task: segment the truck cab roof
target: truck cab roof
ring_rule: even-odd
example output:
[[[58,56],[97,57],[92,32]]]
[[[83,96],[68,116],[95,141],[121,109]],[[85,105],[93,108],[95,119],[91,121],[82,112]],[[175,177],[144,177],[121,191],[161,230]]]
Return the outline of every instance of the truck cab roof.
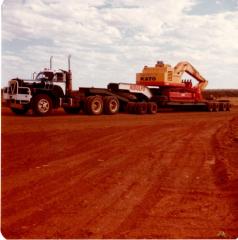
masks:
[[[44,69],[44,70],[38,73],[35,79],[35,80],[42,81],[42,80],[45,81],[63,81],[61,82],[65,81],[65,72],[67,71],[62,70],[58,70],[54,71],[50,69]]]

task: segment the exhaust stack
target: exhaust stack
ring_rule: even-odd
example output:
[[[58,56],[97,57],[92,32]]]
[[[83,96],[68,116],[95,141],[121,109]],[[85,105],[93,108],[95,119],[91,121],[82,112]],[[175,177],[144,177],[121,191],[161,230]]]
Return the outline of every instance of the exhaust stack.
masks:
[[[51,56],[50,59],[50,70],[52,70],[52,62],[53,56]]]
[[[35,80],[35,77],[37,73],[35,72],[33,72],[32,77],[33,80]]]
[[[66,95],[69,96],[71,95],[72,89],[72,79],[71,64],[71,55],[69,55],[68,58],[68,71],[66,81]]]

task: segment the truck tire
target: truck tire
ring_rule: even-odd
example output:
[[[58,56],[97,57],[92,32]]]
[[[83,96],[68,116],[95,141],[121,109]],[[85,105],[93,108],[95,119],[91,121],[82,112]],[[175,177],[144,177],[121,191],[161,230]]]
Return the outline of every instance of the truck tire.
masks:
[[[89,103],[91,98],[95,96],[88,96],[85,100],[84,102],[83,111],[85,114],[89,114],[88,109],[88,103]]]
[[[11,111],[17,115],[23,115],[27,113],[29,109],[29,107],[28,106],[24,106],[23,109],[13,108],[11,108]]]
[[[70,114],[78,114],[80,111],[81,110],[80,107],[74,107],[72,108],[68,107],[64,107],[64,109],[65,113]]]
[[[126,108],[126,112],[131,114],[135,113],[136,107],[136,102],[128,102]]]
[[[158,110],[158,107],[156,103],[154,102],[148,102],[147,105],[147,112],[150,114],[156,114]]]
[[[110,114],[110,115],[118,113],[120,106],[119,101],[116,97],[112,96],[107,96],[105,97],[104,98],[104,111],[106,114]]]
[[[103,110],[103,102],[102,97],[98,96],[91,96],[87,98],[86,103],[86,112],[91,115],[98,115],[102,114]]]
[[[44,116],[49,115],[52,111],[52,99],[46,94],[39,94],[35,96],[33,100],[33,112],[35,115]]]
[[[136,113],[139,114],[146,114],[147,112],[147,103],[145,102],[137,102],[136,105]]]

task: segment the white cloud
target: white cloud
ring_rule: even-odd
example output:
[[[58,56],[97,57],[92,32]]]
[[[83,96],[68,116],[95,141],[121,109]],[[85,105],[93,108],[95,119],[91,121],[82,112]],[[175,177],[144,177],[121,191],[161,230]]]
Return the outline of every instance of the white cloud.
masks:
[[[72,54],[72,63],[74,75],[74,87],[81,86],[106,86],[107,83],[120,81],[135,82],[135,72],[140,71],[144,65],[154,65],[157,60],[161,59],[173,65],[182,60],[189,60],[209,81],[209,87],[238,88],[238,80],[234,76],[238,75],[237,65],[238,45],[238,11],[227,11],[203,16],[189,13],[198,2],[194,0],[110,0],[98,0],[84,1],[68,0],[66,5],[63,0],[9,0],[4,2],[2,10],[3,18],[2,28],[3,46],[3,66],[9,66],[2,68],[4,85],[9,78],[17,76],[29,77],[31,73],[38,70],[48,64],[49,56],[55,55],[54,65],[59,68],[66,67],[66,55]]]

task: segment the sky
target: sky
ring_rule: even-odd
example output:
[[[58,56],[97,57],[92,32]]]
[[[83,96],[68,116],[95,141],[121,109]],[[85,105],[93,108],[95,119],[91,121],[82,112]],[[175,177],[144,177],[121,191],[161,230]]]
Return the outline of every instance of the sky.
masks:
[[[53,69],[67,69],[67,56],[71,54],[71,64],[73,75],[73,88],[84,87],[106,87],[109,82],[124,82],[135,83],[136,73],[142,71],[144,65],[154,66],[157,61],[161,60],[173,66],[182,61],[189,61],[209,82],[207,88],[238,88],[238,0],[106,0],[5,0],[2,5],[2,86],[6,86],[8,81],[13,77],[31,78],[33,72],[38,72],[49,65],[49,58],[53,55]]]

